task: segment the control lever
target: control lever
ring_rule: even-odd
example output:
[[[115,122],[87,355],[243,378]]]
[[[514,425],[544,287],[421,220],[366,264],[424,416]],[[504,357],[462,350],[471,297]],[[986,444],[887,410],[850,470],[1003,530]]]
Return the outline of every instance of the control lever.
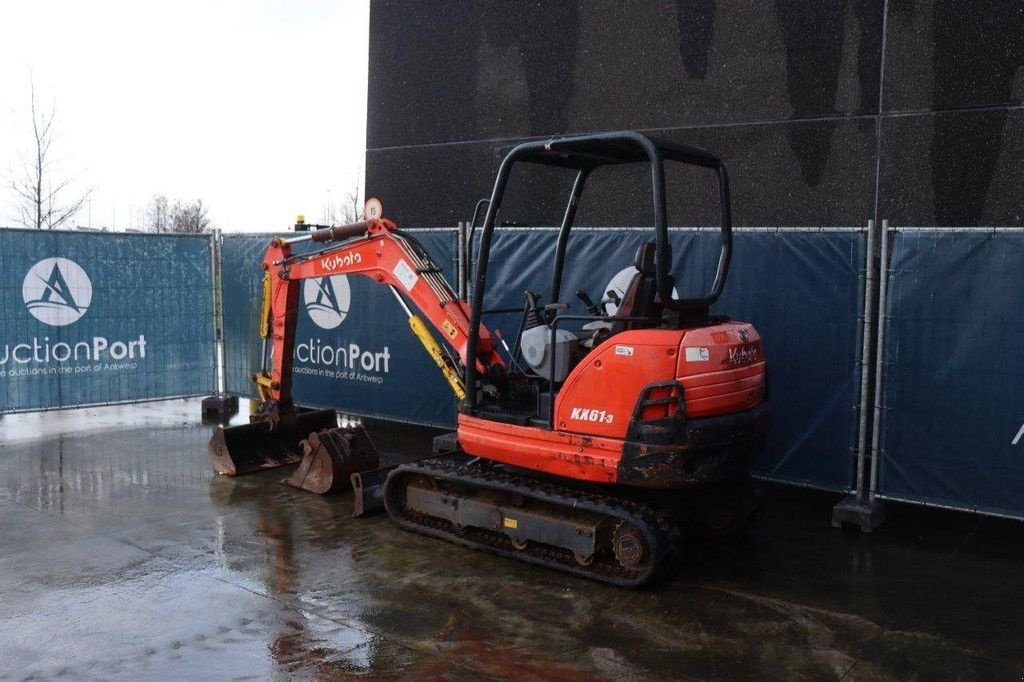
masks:
[[[548,324],[551,322],[560,310],[566,310],[570,307],[568,303],[555,302],[545,305],[544,308],[545,319]]]
[[[597,316],[601,314],[597,306],[584,289],[577,289],[576,295],[584,304],[588,313]]]
[[[539,294],[526,289],[525,293],[526,301],[526,307],[523,328],[524,331],[544,324],[539,304]]]

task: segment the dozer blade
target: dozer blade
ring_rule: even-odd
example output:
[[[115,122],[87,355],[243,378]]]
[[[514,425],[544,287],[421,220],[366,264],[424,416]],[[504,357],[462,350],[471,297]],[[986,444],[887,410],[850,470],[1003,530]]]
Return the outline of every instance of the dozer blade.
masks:
[[[353,517],[360,517],[378,511],[383,511],[385,507],[383,494],[385,483],[390,472],[399,465],[392,466],[361,472],[354,472],[350,477],[354,495],[353,501],[354,505]]]
[[[302,443],[303,455],[301,463],[292,476],[282,482],[317,494],[326,494],[349,486],[351,474],[376,469],[379,465],[379,455],[363,426],[326,429],[312,434]]]
[[[245,474],[295,463],[302,458],[301,442],[312,433],[337,426],[337,416],[335,410],[317,410],[297,413],[279,421],[275,430],[270,422],[261,420],[248,424],[230,427],[218,427],[211,438],[208,449],[210,461],[216,473],[231,476]]]

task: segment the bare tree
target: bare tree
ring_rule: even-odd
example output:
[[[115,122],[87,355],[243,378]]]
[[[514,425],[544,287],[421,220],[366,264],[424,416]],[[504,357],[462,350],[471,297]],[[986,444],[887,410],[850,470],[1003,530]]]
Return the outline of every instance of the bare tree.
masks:
[[[361,170],[355,173],[353,179],[354,188],[345,193],[339,208],[338,218],[340,223],[349,223],[356,222],[362,219],[363,209],[362,191],[360,178],[361,174]]]
[[[209,230],[211,226],[207,210],[200,198],[192,202],[176,201],[170,213],[170,219],[171,231],[179,233],[200,234]]]
[[[161,194],[153,197],[146,209],[146,215],[147,229],[157,233],[163,233],[171,231],[171,207],[167,196]]]
[[[89,190],[68,200],[70,178],[54,180],[54,161],[51,153],[54,137],[55,105],[51,104],[49,114],[38,106],[33,81],[31,87],[31,118],[33,134],[33,152],[25,159],[22,178],[13,180],[11,185],[19,200],[19,219],[23,227],[39,229],[55,229],[67,223],[83,206],[91,194]]]

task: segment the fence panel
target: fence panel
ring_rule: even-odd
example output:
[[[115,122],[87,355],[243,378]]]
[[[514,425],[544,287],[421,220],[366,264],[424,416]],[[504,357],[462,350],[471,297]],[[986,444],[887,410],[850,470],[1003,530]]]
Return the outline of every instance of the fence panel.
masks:
[[[455,402],[450,388],[410,329],[404,313],[387,289],[361,276],[338,276],[303,282],[294,361],[294,397],[297,404],[314,407],[332,407],[350,414],[385,418],[405,422],[449,427],[455,422]],[[225,235],[223,245],[223,295],[226,392],[253,398],[256,390],[250,377],[260,366],[261,343],[257,333],[262,271],[259,266],[271,235]],[[453,285],[456,271],[456,230],[412,230]]]
[[[712,312],[753,323],[763,337],[770,378],[771,425],[767,449],[757,467],[757,473],[769,479],[844,491],[852,489],[858,396],[865,233],[860,227],[840,230],[757,229],[737,229],[732,265],[724,294]],[[489,285],[485,308],[522,307],[527,287],[542,294],[542,302],[548,302],[557,231],[538,228],[503,228],[495,231],[488,274]],[[653,237],[649,229],[575,229],[570,237],[561,300],[583,312],[574,291],[584,289],[595,300],[630,273],[636,247]],[[717,230],[671,230],[678,293],[683,296],[699,295],[711,282],[719,248]],[[519,319],[514,315],[487,318],[488,327],[501,329],[508,338],[514,337]]]
[[[113,234],[63,231],[0,230],[0,295],[3,305],[0,328],[0,413],[200,395],[215,390],[211,242],[207,236]]]
[[[878,495],[883,497],[1024,518],[1024,410],[1024,345],[1024,231],[970,231],[908,230],[894,235],[887,312],[889,323],[884,351],[886,366]]]

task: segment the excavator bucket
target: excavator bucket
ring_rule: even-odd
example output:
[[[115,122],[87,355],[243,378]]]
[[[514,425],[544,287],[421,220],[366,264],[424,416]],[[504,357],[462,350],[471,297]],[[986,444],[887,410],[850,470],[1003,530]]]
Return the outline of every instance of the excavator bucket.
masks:
[[[360,426],[345,427],[325,429],[310,435],[302,444],[303,456],[299,466],[291,476],[283,482],[293,487],[302,489],[318,494],[324,494],[349,487],[351,474],[379,468],[379,455],[364,427]]]
[[[211,438],[208,449],[209,458],[215,472],[219,474],[234,476],[296,463],[302,458],[302,443],[310,434],[337,426],[337,416],[335,410],[316,410],[298,413],[280,421],[256,420],[249,424],[230,427],[218,427]]]

